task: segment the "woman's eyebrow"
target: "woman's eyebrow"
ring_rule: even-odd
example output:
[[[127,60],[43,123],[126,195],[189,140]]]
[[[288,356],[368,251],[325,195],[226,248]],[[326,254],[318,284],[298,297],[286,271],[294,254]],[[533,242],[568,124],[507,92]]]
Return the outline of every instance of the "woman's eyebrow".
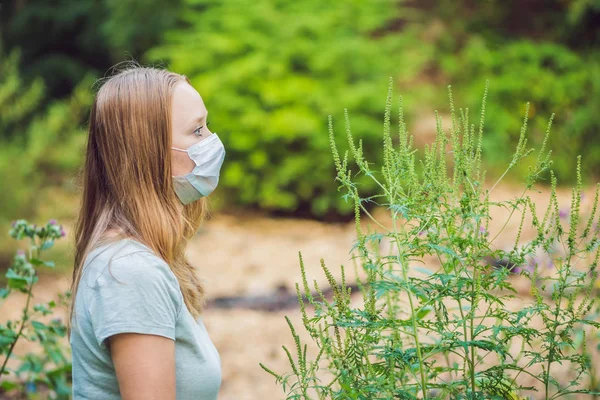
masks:
[[[195,126],[196,124],[201,122],[207,118],[208,114],[208,111],[205,115],[198,117],[197,117],[193,120],[191,125],[190,126],[191,129],[195,128]]]

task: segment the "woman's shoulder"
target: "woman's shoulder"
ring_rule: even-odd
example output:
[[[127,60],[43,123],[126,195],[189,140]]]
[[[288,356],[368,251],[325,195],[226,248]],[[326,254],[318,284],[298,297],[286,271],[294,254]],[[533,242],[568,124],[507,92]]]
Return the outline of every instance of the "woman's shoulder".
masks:
[[[85,315],[91,320],[91,326],[98,343],[101,347],[106,338],[115,334],[125,332],[148,333],[166,336],[174,340],[176,333],[176,323],[184,306],[184,300],[177,279],[166,262],[155,254],[149,247],[131,239],[122,239],[89,252],[91,257],[83,278],[84,284],[80,286],[86,309]]]
[[[164,280],[168,284],[177,285],[177,280],[167,263],[153,252],[149,247],[134,239],[124,238],[94,248],[88,255],[84,264],[84,270],[82,278],[89,289],[96,290],[100,287],[115,282],[130,282],[140,284],[157,280]]]

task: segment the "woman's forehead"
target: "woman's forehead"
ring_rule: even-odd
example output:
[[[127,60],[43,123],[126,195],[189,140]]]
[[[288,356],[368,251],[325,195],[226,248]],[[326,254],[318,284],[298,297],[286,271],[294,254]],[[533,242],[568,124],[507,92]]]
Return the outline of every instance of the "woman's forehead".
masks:
[[[200,119],[206,118],[208,112],[200,94],[190,85],[186,83],[181,83],[176,86],[173,94],[172,105],[173,116],[178,124],[188,125],[196,123]]]

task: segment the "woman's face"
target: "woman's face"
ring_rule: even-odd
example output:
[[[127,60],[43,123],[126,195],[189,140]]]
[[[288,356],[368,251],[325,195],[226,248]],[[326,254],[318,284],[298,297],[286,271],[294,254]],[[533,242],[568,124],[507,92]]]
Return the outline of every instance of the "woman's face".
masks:
[[[185,150],[189,147],[205,139],[212,134],[206,126],[208,112],[199,93],[190,85],[186,82],[180,82],[175,87],[172,100],[172,145],[170,146]],[[195,165],[186,152],[178,151],[171,149],[172,155],[172,176],[179,176],[184,175],[192,171]]]

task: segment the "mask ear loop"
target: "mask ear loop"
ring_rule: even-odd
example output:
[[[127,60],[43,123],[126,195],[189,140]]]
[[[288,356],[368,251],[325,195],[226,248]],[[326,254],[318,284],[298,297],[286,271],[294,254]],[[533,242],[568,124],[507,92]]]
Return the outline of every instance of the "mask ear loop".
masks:
[[[216,135],[216,132],[213,132],[213,133],[203,140],[202,139],[201,141],[191,146],[194,146],[204,142],[207,140],[211,139],[212,137]],[[177,147],[172,147],[170,148],[179,151],[188,153],[188,150],[176,148]],[[215,139],[212,141],[216,140],[218,139]]]

